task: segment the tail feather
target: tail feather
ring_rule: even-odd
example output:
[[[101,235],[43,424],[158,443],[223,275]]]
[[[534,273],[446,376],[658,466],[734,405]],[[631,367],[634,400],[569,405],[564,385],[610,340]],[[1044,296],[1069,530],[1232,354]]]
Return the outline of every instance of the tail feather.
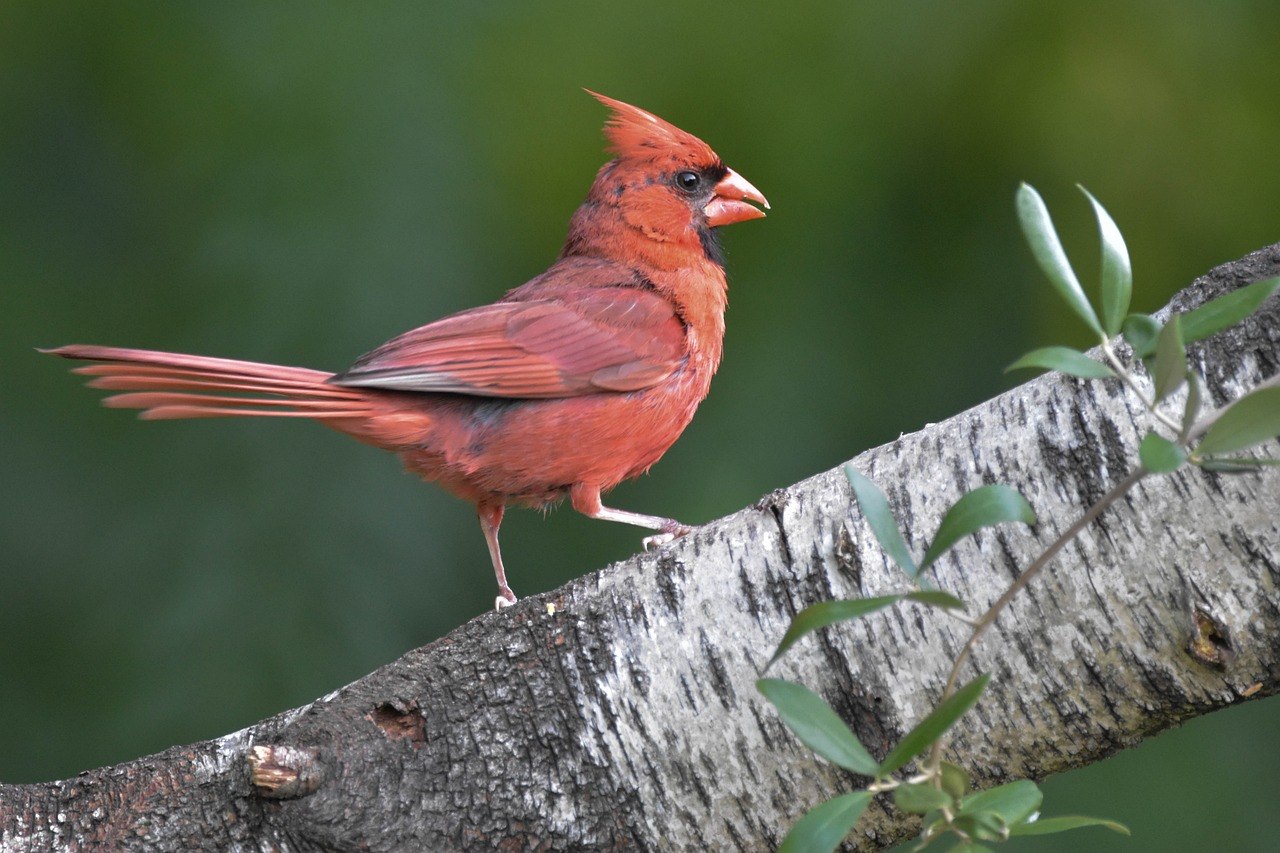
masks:
[[[350,395],[337,388],[308,386],[302,383],[276,382],[259,378],[251,382],[235,381],[231,378],[222,378],[217,374],[200,374],[192,372],[167,373],[162,369],[150,368],[143,372],[127,372],[116,365],[98,365],[97,367],[112,367],[112,371],[106,374],[91,372],[93,368],[79,368],[71,371],[78,374],[98,376],[85,384],[89,387],[105,390],[189,390],[212,391],[248,391],[261,392],[268,387],[273,388],[273,393],[285,393],[290,390],[303,391],[312,396],[330,397],[340,399],[351,399]]]
[[[315,410],[326,414],[335,408],[333,401],[292,398],[241,397],[190,393],[145,391],[117,394],[104,398],[103,403],[106,407],[148,409],[176,405],[189,405],[196,406],[209,405],[211,401],[219,406],[227,405],[277,407],[289,407],[301,410]]]
[[[330,420],[358,418],[367,419],[371,413],[367,410],[339,411],[283,411],[258,408],[239,408],[202,403],[198,405],[181,405],[165,404],[146,409],[139,414],[139,418],[143,420],[192,419],[200,418],[248,416],[257,417],[295,417]]]
[[[300,417],[320,419],[366,418],[375,408],[367,392],[327,384],[330,373],[309,369],[175,353],[96,346],[72,345],[41,351],[67,358],[94,360],[102,363],[76,368],[73,372],[94,377],[88,385],[106,390],[129,392],[108,396],[102,403],[111,407],[142,409],[142,419],[162,419],[243,416]],[[262,396],[242,396],[245,392]]]
[[[152,365],[170,369],[186,370],[274,379],[289,379],[305,382],[324,382],[333,375],[318,370],[214,357],[146,350],[88,345],[68,345],[62,347],[40,350],[45,353],[73,359],[104,362],[126,362],[136,366]]]

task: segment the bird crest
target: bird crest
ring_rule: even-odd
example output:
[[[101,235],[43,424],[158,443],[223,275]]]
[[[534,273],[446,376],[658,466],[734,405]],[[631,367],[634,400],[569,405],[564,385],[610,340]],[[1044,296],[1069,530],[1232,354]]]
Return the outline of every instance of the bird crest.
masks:
[[[621,160],[637,162],[654,162],[662,160],[677,160],[691,164],[710,165],[720,162],[715,152],[702,140],[647,111],[589,90],[584,90],[611,110],[611,114],[604,127],[604,134],[609,143],[609,150]]]

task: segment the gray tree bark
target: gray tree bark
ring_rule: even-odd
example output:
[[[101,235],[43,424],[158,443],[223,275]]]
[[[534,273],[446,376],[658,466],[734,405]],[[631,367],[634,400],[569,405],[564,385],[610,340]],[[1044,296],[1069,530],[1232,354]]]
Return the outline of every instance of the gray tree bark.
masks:
[[[775,845],[805,809],[862,781],[816,758],[790,735],[752,684],[794,614],[813,602],[903,590],[905,580],[874,543],[839,468],[775,493],[676,542],[482,617],[323,698],[233,734],[47,784],[0,786],[0,851],[107,849],[181,850],[766,849]],[[1181,720],[1280,689],[1280,471],[1229,477],[1185,470],[1144,482],[1081,535],[1004,613],[977,650],[964,680],[981,670],[996,675],[982,702],[957,728],[948,756],[986,783],[1043,775],[1099,760]],[[882,485],[919,555],[946,507],[968,489],[998,481],[1020,488],[1040,515],[1033,531],[1002,526],[965,541],[936,565],[936,580],[980,613],[1051,540],[1132,467],[1148,418],[1117,382],[1083,382],[1052,374],[856,458],[852,464]],[[874,753],[881,755],[934,704],[968,626],[921,605],[906,604],[803,640],[775,669],[822,692]],[[1244,323],[1190,350],[1219,406],[1277,372],[1280,355],[1280,298]],[[1210,272],[1174,298],[1183,309],[1252,281],[1280,274],[1280,243]],[[909,827],[874,807],[856,832],[860,847],[889,843]]]

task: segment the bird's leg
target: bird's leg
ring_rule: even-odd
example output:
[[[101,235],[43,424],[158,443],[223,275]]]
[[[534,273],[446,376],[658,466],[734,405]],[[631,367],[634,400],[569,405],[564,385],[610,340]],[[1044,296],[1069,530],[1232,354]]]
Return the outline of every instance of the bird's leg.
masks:
[[[498,538],[499,529],[504,513],[504,504],[485,503],[477,504],[477,511],[490,555],[500,594],[495,598],[495,609],[499,610],[512,605],[517,601],[517,597],[508,585],[502,560]]]
[[[666,544],[676,538],[691,532],[692,528],[673,519],[609,508],[601,504],[600,488],[577,483],[570,489],[570,498],[573,509],[590,518],[625,523],[661,532],[643,539],[643,547],[647,550]]]

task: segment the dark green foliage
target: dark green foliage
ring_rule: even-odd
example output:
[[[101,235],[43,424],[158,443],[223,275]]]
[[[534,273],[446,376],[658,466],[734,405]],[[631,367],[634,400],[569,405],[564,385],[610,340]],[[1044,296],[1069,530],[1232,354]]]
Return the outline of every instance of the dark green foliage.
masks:
[[[779,714],[800,740],[821,756],[844,768],[863,775],[876,775],[877,764],[848,727],[817,694],[803,686],[777,679],[759,679],[756,687],[777,709]]]
[[[1084,518],[1094,518],[1146,475],[1173,473],[1190,460],[1204,468],[1224,473],[1246,473],[1280,461],[1217,455],[1241,451],[1280,434],[1280,385],[1270,381],[1199,424],[1203,393],[1200,378],[1189,370],[1185,344],[1220,331],[1256,310],[1280,283],[1280,279],[1260,282],[1216,299],[1185,315],[1174,314],[1164,325],[1144,314],[1127,314],[1131,293],[1131,268],[1124,240],[1107,211],[1084,189],[1098,222],[1102,261],[1100,294],[1104,327],[1075,276],[1041,197],[1025,183],[1017,191],[1017,215],[1033,254],[1053,287],[1076,315],[1098,334],[1106,365],[1070,347],[1045,347],[1026,354],[1008,368],[1042,367],[1089,379],[1120,378],[1140,399],[1154,421],[1178,433],[1175,441],[1149,429],[1136,451],[1141,468],[1106,494]],[[982,842],[1002,842],[1015,835],[1044,835],[1095,825],[1128,835],[1127,827],[1111,820],[1071,816],[1035,821],[1044,795],[1032,781],[1020,780],[970,794],[968,774],[959,766],[939,759],[947,731],[978,701],[990,678],[986,674],[952,690],[967,654],[1012,597],[1078,528],[1072,525],[973,625],[973,633],[957,656],[939,703],[896,744],[878,767],[867,768],[872,758],[823,700],[801,686],[765,679],[758,684],[790,727],[820,755],[876,778],[866,795],[892,790],[894,805],[903,812],[924,815],[919,851],[944,835],[960,839],[954,850],[986,850]],[[880,488],[849,464],[844,467],[858,504],[882,549],[914,580],[956,542],[988,526],[1011,520],[1034,526],[1037,518],[1028,503],[1014,488],[994,483],[964,494],[946,513],[918,566]],[[770,664],[808,633],[837,622],[867,616],[909,598],[950,609],[962,604],[944,591],[926,590],[856,600],[823,602],[805,609],[793,619]],[[866,803],[840,797],[823,805],[798,822],[787,842],[804,837],[817,850],[829,850],[841,842]],[[1120,332],[1150,369],[1151,390],[1148,394],[1112,351],[1110,337]],[[1161,410],[1161,403],[1185,384],[1190,386],[1177,421]],[[894,780],[891,776],[928,749],[930,757],[909,780]],[[1202,431],[1204,435],[1192,456],[1186,444]]]

